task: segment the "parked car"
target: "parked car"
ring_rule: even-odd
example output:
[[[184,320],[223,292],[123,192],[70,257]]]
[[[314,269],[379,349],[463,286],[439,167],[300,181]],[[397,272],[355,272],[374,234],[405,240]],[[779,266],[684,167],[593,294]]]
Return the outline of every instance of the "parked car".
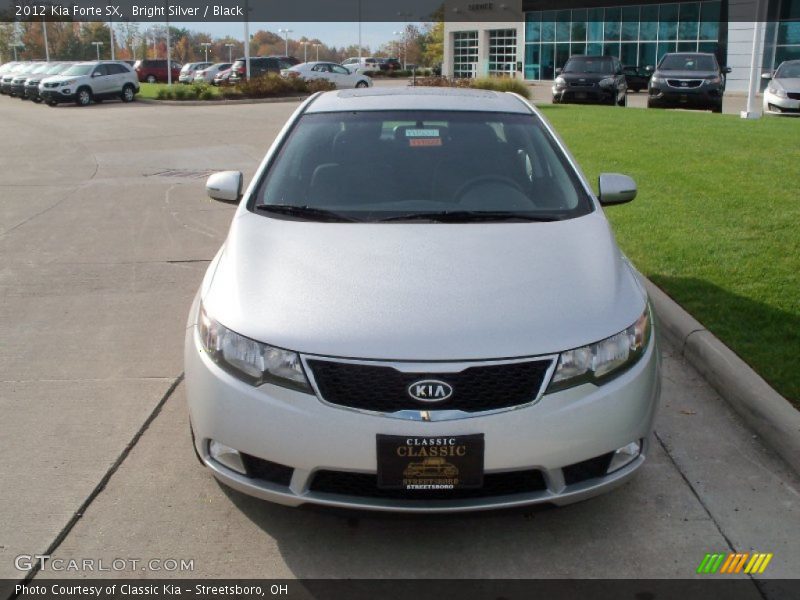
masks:
[[[220,72],[229,70],[232,65],[231,63],[215,63],[195,72],[194,82],[213,83],[214,79]]]
[[[0,65],[0,79],[4,75],[8,73],[13,69],[17,67],[21,63],[18,61],[11,61]]]
[[[626,101],[627,84],[620,61],[616,57],[608,56],[594,56],[574,55],[568,59],[563,69],[556,69],[557,76],[552,87],[553,103],[561,103],[574,102],[607,104],[624,106]]]
[[[648,89],[649,80],[651,75],[651,71],[648,71],[646,67],[634,66],[623,66],[623,73],[625,77],[628,91],[637,92]]]
[[[389,57],[385,59],[384,63],[387,69],[391,71],[398,70],[402,70],[402,64],[398,58]]]
[[[364,57],[360,58],[356,57],[350,57],[340,64],[352,72],[360,72],[385,70],[389,67],[384,67],[382,59],[371,57]]]
[[[271,73],[276,74],[280,74],[281,70],[292,67],[290,63],[275,57],[250,57],[250,74],[252,78]],[[229,83],[235,84],[246,79],[246,67],[244,58],[240,58],[233,63],[231,74],[229,78]]]
[[[232,67],[224,70],[219,71],[217,75],[213,79],[211,83],[216,86],[226,85],[230,85],[230,77],[233,72]]]
[[[86,106],[94,102],[101,102],[106,99],[119,98],[124,102],[132,102],[139,90],[139,82],[136,74],[125,62],[111,61],[91,61],[74,64],[61,74],[43,79],[39,87],[39,94],[46,103],[52,106],[65,102],[74,102],[80,106]]]
[[[28,68],[15,75],[11,82],[9,96],[16,97],[25,100],[25,87],[27,79],[45,71],[52,66],[52,63],[42,62],[40,63],[34,63]]]
[[[293,66],[301,63],[302,61],[295,57],[291,56],[271,56],[271,58],[276,58],[280,61],[284,63],[288,63],[288,64]]]
[[[288,77],[299,77],[308,80],[322,79],[334,83],[337,88],[360,88],[369,87],[373,84],[371,78],[364,74],[357,71],[353,73],[342,65],[334,63],[319,61],[303,63],[281,71],[282,75]]]
[[[134,70],[140,82],[155,83],[160,82],[164,83],[168,82],[167,60],[137,60],[134,66]],[[173,82],[177,82],[181,71],[182,65],[172,60],[171,65],[171,78]]]
[[[646,462],[660,386],[657,338],[644,282],[618,248],[602,206],[628,202],[636,196],[636,183],[623,174],[600,174],[597,196],[543,115],[517,95],[479,90],[412,87],[326,92],[302,102],[274,142],[246,191],[240,171],[212,174],[205,189],[213,199],[239,203],[223,248],[216,254],[191,307],[185,334],[185,385],[195,452],[216,478],[241,492],[286,505],[316,504],[365,509],[430,512],[485,509],[537,503],[568,504],[620,486]],[[427,457],[442,457],[455,468],[427,473],[435,485],[413,488],[403,471]],[[440,487],[435,481],[457,472],[457,481]]]
[[[29,72],[41,64],[40,62],[24,61],[7,71],[0,79],[0,93],[7,95],[12,95],[12,84],[14,79]]]
[[[180,83],[189,84],[193,83],[197,72],[210,66],[213,63],[207,62],[194,62],[185,64],[184,64],[180,72],[178,80]]]
[[[766,74],[762,77],[771,80],[764,92],[763,99],[763,114],[773,114],[800,115],[800,60],[783,61],[773,74]]]
[[[721,69],[713,53],[667,53],[661,60],[656,68],[650,68],[653,73],[650,80],[648,92],[648,108],[661,108],[672,107],[706,109],[721,114],[726,80],[725,75],[732,70],[727,67]]]
[[[29,76],[25,82],[24,93],[24,97],[31,100],[36,103],[41,103],[42,99],[39,93],[39,85],[43,79],[60,74],[74,64],[73,62],[61,62],[57,63],[50,63],[47,69],[37,74]]]

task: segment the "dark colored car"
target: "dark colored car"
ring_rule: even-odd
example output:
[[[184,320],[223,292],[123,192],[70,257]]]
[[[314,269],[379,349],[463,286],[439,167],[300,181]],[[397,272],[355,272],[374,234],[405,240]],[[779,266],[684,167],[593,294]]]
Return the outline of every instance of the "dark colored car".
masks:
[[[285,62],[283,63],[288,63],[293,66],[301,63],[302,61],[295,57],[291,56],[272,56],[269,58],[276,58],[280,61]]]
[[[557,76],[552,89],[553,97],[553,103],[562,103],[573,102],[607,104],[624,106],[626,101],[627,83],[620,61],[616,57],[608,56],[595,56],[573,55],[562,69],[556,69]]]
[[[39,85],[43,79],[60,74],[74,64],[70,62],[57,62],[55,63],[49,63],[46,69],[37,73],[31,74],[27,79],[24,86],[24,94],[21,98],[31,100],[36,103],[43,102],[39,90]]]
[[[168,82],[167,60],[138,60],[134,65],[134,69],[140,82],[154,83],[159,82]],[[177,84],[180,74],[182,64],[171,60],[172,82]]]
[[[730,67],[721,68],[713,53],[668,53],[662,59],[654,71],[650,80],[648,95],[648,108],[674,107],[704,109],[718,113],[722,112],[723,98],[725,87],[725,75],[731,71]]]
[[[46,71],[46,70],[52,66],[52,63],[40,62],[42,63],[34,63],[30,68],[15,75],[11,83],[10,90],[10,95],[25,100],[26,83],[28,79]]]
[[[623,72],[625,76],[628,88],[628,91],[637,92],[647,89],[651,73],[646,67],[634,66],[623,66]]]
[[[250,57],[250,77],[256,77],[272,73],[279,75],[282,69],[286,69],[295,66],[282,58],[274,57]],[[231,69],[231,74],[229,79],[229,83],[234,85],[246,79],[246,67],[244,58],[240,58],[235,61]]]
[[[402,70],[402,64],[398,58],[389,57],[391,58],[386,58],[383,64],[386,68],[386,70],[394,71],[395,70]]]

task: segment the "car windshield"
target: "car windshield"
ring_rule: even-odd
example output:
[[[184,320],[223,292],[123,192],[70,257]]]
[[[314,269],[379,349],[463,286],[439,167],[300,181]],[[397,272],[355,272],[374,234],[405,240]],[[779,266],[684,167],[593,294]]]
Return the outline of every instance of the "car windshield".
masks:
[[[784,63],[779,67],[775,74],[775,78],[800,78],[800,61],[796,62]]]
[[[306,211],[306,217],[320,221],[323,211],[345,220],[372,221],[414,219],[468,221],[472,215],[489,219],[558,220],[591,213],[592,205],[573,168],[539,118],[533,115],[486,112],[395,111],[309,113],[301,117],[257,188],[248,208],[257,210],[298,208]]]
[[[681,55],[675,54],[673,55],[666,55],[659,67],[662,70],[693,71],[715,71],[717,68],[716,63],[713,57],[708,55]]]
[[[64,71],[63,75],[70,76],[77,76],[88,75],[94,69],[94,65],[75,65]]]
[[[613,62],[611,58],[601,57],[581,57],[579,58],[572,58],[568,61],[563,70],[564,73],[583,73],[606,74],[614,73]]]
[[[59,65],[55,65],[50,67],[46,72],[46,74],[52,75],[53,74],[57,74],[62,71],[68,68],[68,65],[64,65],[60,64]]]

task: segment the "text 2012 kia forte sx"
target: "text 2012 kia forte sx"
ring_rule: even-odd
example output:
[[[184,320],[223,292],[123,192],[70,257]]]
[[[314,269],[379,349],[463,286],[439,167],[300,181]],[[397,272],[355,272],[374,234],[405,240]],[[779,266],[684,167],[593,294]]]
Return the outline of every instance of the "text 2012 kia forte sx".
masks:
[[[659,392],[659,358],[647,295],[637,274],[617,246],[601,206],[629,201],[637,194],[634,182],[624,175],[602,174],[596,196],[552,128],[528,102],[515,95],[473,89],[342,90],[313,96],[298,109],[277,138],[243,196],[240,172],[216,173],[206,187],[216,200],[239,202],[227,240],[211,264],[191,309],[185,337],[186,385],[196,452],[219,480],[240,491],[275,502],[404,511],[458,511],[541,503],[566,504],[592,496],[625,482],[644,462]]]

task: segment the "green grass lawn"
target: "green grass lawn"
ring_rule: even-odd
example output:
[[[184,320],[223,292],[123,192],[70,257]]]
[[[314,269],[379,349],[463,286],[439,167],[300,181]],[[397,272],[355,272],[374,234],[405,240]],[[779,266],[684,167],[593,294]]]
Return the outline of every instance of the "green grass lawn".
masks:
[[[157,99],[158,89],[169,89],[169,85],[162,83],[157,83],[153,84],[147,83],[140,83],[140,91],[138,95],[139,98],[148,99]],[[172,87],[174,89],[180,87],[185,88],[187,91],[192,87],[189,85],[178,83],[174,83]],[[220,96],[218,87],[213,86],[209,86],[209,88],[214,94],[215,98]]]
[[[638,182],[639,194],[633,203],[606,209],[620,245],[638,268],[714,333],[787,398],[800,408],[800,119],[769,118],[749,122],[735,116],[696,112],[623,109],[602,106],[541,106],[542,111],[560,133],[595,187],[599,172],[620,172],[632,176]]]

